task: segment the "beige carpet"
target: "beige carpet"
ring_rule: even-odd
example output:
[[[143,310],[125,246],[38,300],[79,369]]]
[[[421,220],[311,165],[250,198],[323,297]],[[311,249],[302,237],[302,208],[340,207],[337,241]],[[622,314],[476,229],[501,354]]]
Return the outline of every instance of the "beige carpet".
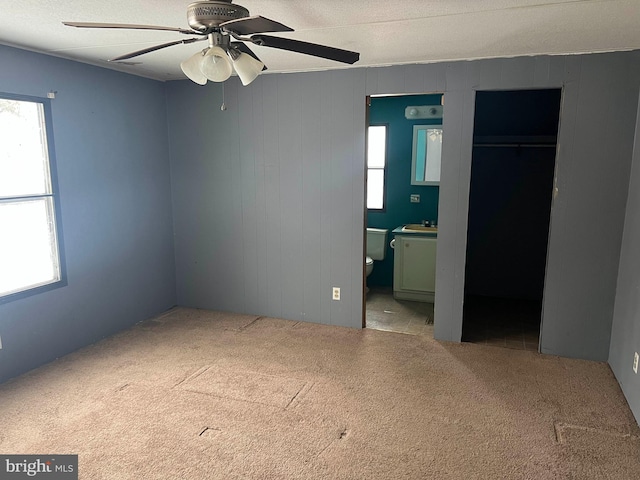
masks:
[[[567,359],[482,345],[439,343],[430,338],[378,331],[349,329],[259,317],[178,308],[0,386],[0,454],[79,454],[80,479],[640,479],[640,431],[607,364]]]

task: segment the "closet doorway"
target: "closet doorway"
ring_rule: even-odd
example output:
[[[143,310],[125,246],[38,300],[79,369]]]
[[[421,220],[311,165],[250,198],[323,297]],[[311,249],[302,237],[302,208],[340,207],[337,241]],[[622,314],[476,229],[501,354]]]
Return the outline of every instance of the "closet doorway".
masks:
[[[510,348],[538,351],[550,220],[555,168],[561,97],[561,89],[508,91],[478,91],[476,97],[466,257],[462,340]]]

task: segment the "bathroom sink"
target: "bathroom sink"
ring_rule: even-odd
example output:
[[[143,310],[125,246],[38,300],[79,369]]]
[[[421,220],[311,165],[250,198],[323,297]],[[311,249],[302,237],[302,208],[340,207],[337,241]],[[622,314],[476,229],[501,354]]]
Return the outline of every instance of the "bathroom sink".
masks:
[[[409,232],[420,232],[433,233],[437,233],[437,227],[425,226],[424,226],[420,224],[408,224],[402,227],[402,231]]]

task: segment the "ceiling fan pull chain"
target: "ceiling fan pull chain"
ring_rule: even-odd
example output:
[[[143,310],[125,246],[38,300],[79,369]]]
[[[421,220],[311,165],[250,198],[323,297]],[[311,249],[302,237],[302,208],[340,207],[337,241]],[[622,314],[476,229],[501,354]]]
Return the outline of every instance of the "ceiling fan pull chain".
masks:
[[[225,82],[222,82],[222,101],[221,108],[220,106],[221,111],[226,111],[227,108],[225,104]]]

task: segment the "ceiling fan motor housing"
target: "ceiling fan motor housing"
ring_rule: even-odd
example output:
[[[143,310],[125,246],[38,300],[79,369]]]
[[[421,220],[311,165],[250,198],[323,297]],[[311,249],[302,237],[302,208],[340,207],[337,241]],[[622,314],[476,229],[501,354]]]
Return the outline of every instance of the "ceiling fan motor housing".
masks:
[[[233,20],[244,18],[249,16],[249,11],[245,8],[241,6],[232,4],[231,1],[219,0],[209,0],[191,3],[187,9],[188,23],[192,29],[205,33],[209,33],[218,27],[221,23]]]

